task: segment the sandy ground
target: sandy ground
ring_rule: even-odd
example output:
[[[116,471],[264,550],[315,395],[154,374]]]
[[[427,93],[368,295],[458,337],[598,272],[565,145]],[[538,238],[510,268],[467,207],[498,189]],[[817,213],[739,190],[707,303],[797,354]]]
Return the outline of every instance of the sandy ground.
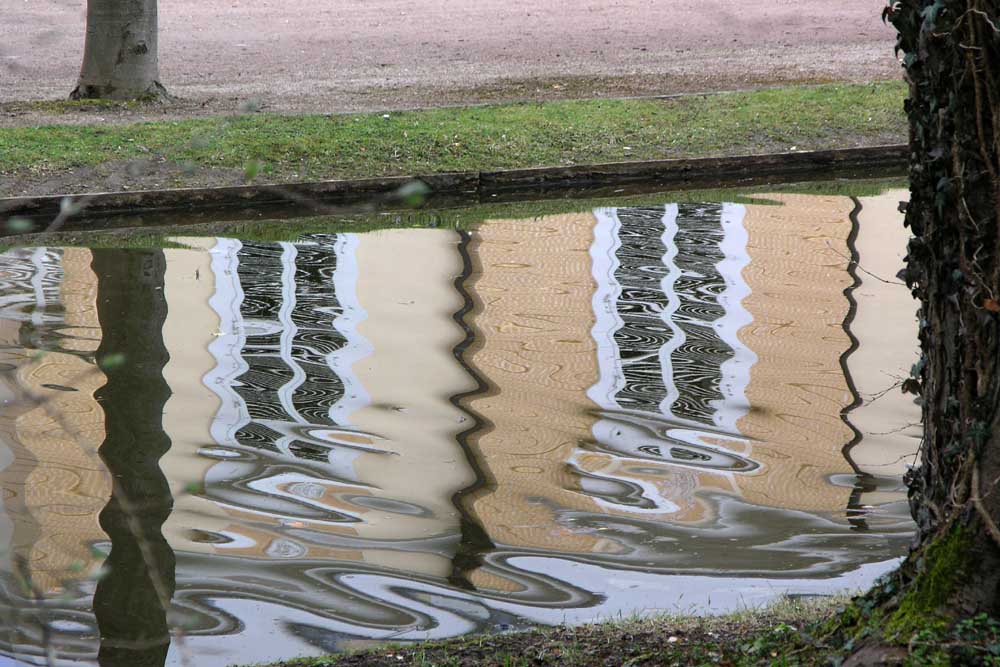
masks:
[[[642,95],[739,89],[789,82],[860,81],[900,76],[893,52],[893,32],[879,18],[885,0],[627,0],[247,0],[160,0],[162,83],[181,100],[160,110],[138,115],[197,115],[261,105],[266,111],[327,112],[389,109],[519,99]],[[74,86],[83,48],[85,0],[0,0],[0,102],[64,98]],[[0,109],[0,125],[26,121],[8,106]]]

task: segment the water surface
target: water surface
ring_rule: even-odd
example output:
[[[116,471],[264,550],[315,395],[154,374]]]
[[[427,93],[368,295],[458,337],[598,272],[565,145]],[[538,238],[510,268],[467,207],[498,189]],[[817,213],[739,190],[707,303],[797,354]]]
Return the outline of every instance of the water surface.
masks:
[[[919,410],[895,388],[915,358],[914,305],[894,279],[906,240],[896,205],[903,192],[873,197],[770,195],[760,203],[664,203],[515,220],[486,220],[469,230],[399,229],[353,234],[307,234],[283,243],[231,238],[176,238],[183,248],[123,250],[49,247],[11,250],[0,257],[0,572],[3,654],[26,664],[44,664],[46,644],[64,661],[107,665],[253,662],[357,647],[371,640],[423,639],[664,610],[709,613],[764,603],[780,595],[822,595],[867,586],[903,554],[912,532],[900,479],[917,446]]]

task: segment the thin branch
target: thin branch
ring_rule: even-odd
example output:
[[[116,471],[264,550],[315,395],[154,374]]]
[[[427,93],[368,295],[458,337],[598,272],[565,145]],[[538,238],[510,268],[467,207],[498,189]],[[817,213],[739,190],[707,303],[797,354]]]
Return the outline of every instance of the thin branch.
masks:
[[[881,282],[886,284],[897,285],[905,287],[907,286],[905,283],[886,279],[875,274],[864,268],[860,261],[854,261],[851,257],[840,252],[840,251],[833,247],[831,243],[828,240],[826,243],[828,248],[842,258],[853,264],[864,273]]]
[[[1000,530],[990,515],[987,509],[981,500],[979,493],[979,468],[977,464],[973,469],[972,476],[972,490],[971,501],[974,507],[986,526],[987,530],[997,546],[1000,546]]]
[[[922,422],[910,422],[899,427],[886,431],[879,432],[869,431],[868,435],[880,436],[891,435],[899,433],[913,427],[920,426]],[[910,455],[905,455],[896,460],[898,461],[908,457]]]
[[[986,12],[978,9],[970,9],[965,12],[957,19],[952,32],[956,31],[960,25],[968,15],[973,14],[980,16],[990,27],[994,32],[1000,34],[1000,29],[995,25]]]

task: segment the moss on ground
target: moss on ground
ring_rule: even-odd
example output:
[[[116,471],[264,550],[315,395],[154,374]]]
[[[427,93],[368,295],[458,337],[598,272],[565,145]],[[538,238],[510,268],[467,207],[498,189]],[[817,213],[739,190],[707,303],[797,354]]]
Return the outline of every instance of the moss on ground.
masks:
[[[896,608],[886,620],[885,625],[887,634],[900,638],[910,638],[923,629],[947,626],[947,619],[940,617],[940,610],[946,608],[961,579],[972,565],[969,534],[961,525],[955,524],[947,533],[928,546],[923,561],[927,566],[910,588],[902,595]]]

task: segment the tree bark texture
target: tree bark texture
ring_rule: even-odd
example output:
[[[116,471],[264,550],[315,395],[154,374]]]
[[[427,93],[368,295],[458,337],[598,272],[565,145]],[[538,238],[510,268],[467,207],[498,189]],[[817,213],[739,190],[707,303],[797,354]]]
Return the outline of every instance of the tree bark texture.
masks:
[[[918,526],[917,544],[898,574],[898,586],[889,587],[897,630],[915,627],[918,618],[1000,612],[1000,488],[1000,180],[1000,0],[895,0],[884,14],[899,32],[898,47],[909,83],[910,167],[911,198],[906,208],[906,223],[912,232],[904,276],[920,303],[918,317],[922,356],[906,386],[922,400],[924,435],[918,467],[908,474],[911,510]]]
[[[88,0],[84,56],[77,87],[70,96],[74,98],[133,99],[153,96],[158,97],[167,93],[159,81],[157,0]]]

